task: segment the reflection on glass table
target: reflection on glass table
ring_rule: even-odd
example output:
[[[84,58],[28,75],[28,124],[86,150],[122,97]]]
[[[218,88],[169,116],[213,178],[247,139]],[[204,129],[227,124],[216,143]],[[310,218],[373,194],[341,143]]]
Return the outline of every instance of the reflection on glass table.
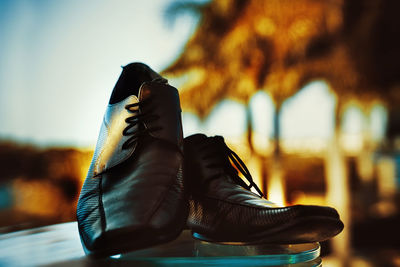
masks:
[[[321,266],[320,247],[318,243],[290,245],[225,245],[200,241],[192,237],[190,231],[186,230],[174,241],[161,245],[103,259],[91,259],[85,256],[81,247],[76,222],[55,225],[0,235],[0,266],[41,266],[45,265],[58,266],[189,266],[281,266]]]

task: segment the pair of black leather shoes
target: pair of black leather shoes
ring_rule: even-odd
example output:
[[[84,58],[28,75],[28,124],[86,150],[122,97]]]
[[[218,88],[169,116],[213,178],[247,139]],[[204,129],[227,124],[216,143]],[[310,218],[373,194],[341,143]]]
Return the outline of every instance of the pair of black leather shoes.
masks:
[[[86,254],[93,256],[108,256],[167,242],[176,238],[187,225],[192,231],[194,236],[200,239],[218,242],[275,243],[299,243],[321,241],[332,237],[344,229],[338,214],[333,208],[314,206],[302,206],[278,207],[262,197],[262,193],[254,183],[245,165],[235,153],[226,146],[222,137],[207,137],[199,133],[183,139],[180,107],[178,91],[158,74],[142,63],[133,63],[124,67],[121,75],[114,88],[104,117],[94,155],[80,195],[77,210],[77,218],[82,244]],[[238,169],[251,182],[248,186],[238,175]],[[255,188],[260,195],[255,194],[250,191],[251,186]]]

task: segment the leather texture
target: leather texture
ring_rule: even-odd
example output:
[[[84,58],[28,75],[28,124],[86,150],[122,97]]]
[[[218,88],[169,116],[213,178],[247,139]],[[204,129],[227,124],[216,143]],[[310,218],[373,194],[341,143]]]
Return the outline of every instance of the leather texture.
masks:
[[[298,205],[286,207],[281,207],[259,196],[240,185],[233,179],[237,172],[233,170],[228,158],[222,151],[225,151],[219,142],[214,142],[212,138],[197,134],[184,139],[185,173],[188,183],[190,209],[187,225],[196,235],[200,235],[204,240],[218,242],[276,243],[298,243],[322,241],[336,235],[343,229],[343,225],[336,210],[330,207]]]
[[[135,96],[130,96],[120,102],[113,104],[109,104],[106,110],[100,131],[100,133],[96,147],[95,154],[93,158],[95,161],[94,171],[93,175],[95,176],[123,162],[132,155],[136,145],[129,147],[129,149],[122,149],[122,144],[129,139],[129,136],[124,136],[122,133],[127,126],[125,120],[132,115],[125,107],[126,105],[138,103],[138,98]],[[135,125],[132,131],[138,131],[138,125]],[[136,111],[139,107],[135,107]]]
[[[106,256],[125,252],[169,241],[178,236],[184,227],[187,218],[188,204],[185,196],[183,175],[182,128],[180,121],[181,112],[178,92],[163,79],[147,80],[140,80],[140,77],[155,77],[142,72],[149,67],[136,63],[136,65],[125,68],[114,90],[118,87],[119,92],[111,94],[117,99],[123,99],[118,102],[112,103],[107,107],[93,158],[78,201],[77,212],[78,227],[85,252],[92,256]],[[124,95],[119,85],[123,84],[127,90],[131,90],[130,85],[141,84],[140,88],[136,88],[137,95]],[[125,120],[133,115],[139,115],[126,136],[122,133],[129,123]],[[124,149],[123,145],[130,137],[137,136],[131,146]],[[135,104],[132,108],[134,112],[128,112],[125,106]],[[121,82],[122,78],[131,82]],[[139,82],[131,77],[138,77]],[[145,98],[151,100],[142,102]]]
[[[178,91],[174,87],[174,90],[169,89],[168,85],[158,82],[151,82],[149,83],[145,83],[140,87],[139,100],[142,101],[147,95],[151,95],[152,104],[144,107],[143,112],[149,112],[149,109],[153,109],[153,114],[162,119],[155,121],[144,122],[146,128],[160,127],[162,130],[151,132],[150,135],[156,138],[159,138],[172,143],[178,146],[182,149],[183,147],[183,139],[181,117],[181,111]],[[175,105],[168,105],[172,102],[177,104]]]

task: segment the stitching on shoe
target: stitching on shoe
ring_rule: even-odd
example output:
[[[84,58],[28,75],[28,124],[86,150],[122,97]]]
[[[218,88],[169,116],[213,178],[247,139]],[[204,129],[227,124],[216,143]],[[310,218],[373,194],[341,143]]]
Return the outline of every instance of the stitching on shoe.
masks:
[[[171,181],[168,187],[168,191],[167,189],[164,194],[159,199],[157,205],[156,204],[154,210],[149,213],[150,214],[147,221],[146,222],[147,225],[155,215],[159,209],[164,200],[171,190],[177,181],[177,179],[176,177],[179,172],[179,168],[183,168],[183,163],[181,162],[179,167],[175,175],[174,174],[174,179],[171,179]],[[183,159],[182,160],[183,162]]]
[[[95,161],[94,168],[93,166],[94,174],[96,174],[91,176],[94,177],[95,177],[101,174],[102,173],[96,173],[97,167],[98,169],[99,160],[101,159],[102,155],[104,152],[104,148],[102,148]],[[109,130],[110,132],[109,126],[106,121],[104,116],[103,118],[103,122],[106,128],[106,132],[107,134],[105,138],[106,141],[109,135]]]
[[[102,182],[103,178],[102,174],[99,178],[99,196],[98,201],[101,223],[101,228],[102,232],[105,232],[106,226],[106,220],[105,215],[102,198],[103,193],[102,186]]]
[[[267,223],[271,226],[281,223],[285,220],[290,219],[295,219],[297,213],[293,210],[287,209],[287,213],[281,213],[277,210],[264,210],[254,207],[245,206],[247,209],[246,214],[252,214],[257,217],[260,215],[259,212],[261,212],[269,218],[269,222]],[[221,209],[227,212],[234,210],[238,205],[220,199],[210,198],[208,196],[208,199],[215,203],[216,206],[220,205],[220,204],[226,207]],[[189,218],[193,218],[190,223],[193,225],[196,225],[201,228],[209,229],[204,220],[208,217],[204,215],[200,217],[196,215],[193,216],[189,215]],[[215,209],[211,214],[211,217],[217,219],[217,214],[220,215]],[[203,201],[195,200],[190,201],[197,201],[201,205],[204,210],[206,210],[201,202]],[[219,223],[223,223],[222,219]],[[215,230],[214,227],[210,229]]]
[[[233,202],[223,199],[221,199],[214,197],[206,195],[203,196],[203,198],[207,198],[213,200],[215,200],[230,204],[232,205],[245,207],[254,209],[263,210],[266,208],[273,209],[284,209],[289,207],[255,207],[251,205],[241,203],[237,203]],[[198,199],[196,200],[201,201],[201,197],[197,197],[197,196],[193,199]],[[292,207],[294,207],[293,205]]]

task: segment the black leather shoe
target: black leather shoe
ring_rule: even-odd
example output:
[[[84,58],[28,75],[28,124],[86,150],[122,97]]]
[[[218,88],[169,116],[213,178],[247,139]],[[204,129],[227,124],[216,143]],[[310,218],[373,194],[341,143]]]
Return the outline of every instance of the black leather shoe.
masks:
[[[280,207],[262,197],[262,192],[253,181],[247,168],[237,155],[226,146],[222,137],[207,137],[201,134],[196,134],[184,139],[185,173],[190,194],[190,210],[187,225],[192,231],[194,237],[207,241],[218,242],[264,243],[277,244],[290,244],[323,241],[336,235],[343,229],[343,225],[336,210],[328,207],[299,205],[284,207]],[[248,185],[239,177],[237,169],[246,177],[250,184]],[[250,191],[251,186],[255,188],[259,195]]]
[[[183,173],[183,143],[180,105],[178,91],[164,79],[145,65],[140,63],[133,63],[124,67],[121,75],[115,86],[105,113],[94,155],[85,181],[81,191],[77,208],[77,219],[82,243],[86,254],[94,256],[107,256],[166,242],[176,238],[185,226],[188,209],[187,201],[184,196]]]

